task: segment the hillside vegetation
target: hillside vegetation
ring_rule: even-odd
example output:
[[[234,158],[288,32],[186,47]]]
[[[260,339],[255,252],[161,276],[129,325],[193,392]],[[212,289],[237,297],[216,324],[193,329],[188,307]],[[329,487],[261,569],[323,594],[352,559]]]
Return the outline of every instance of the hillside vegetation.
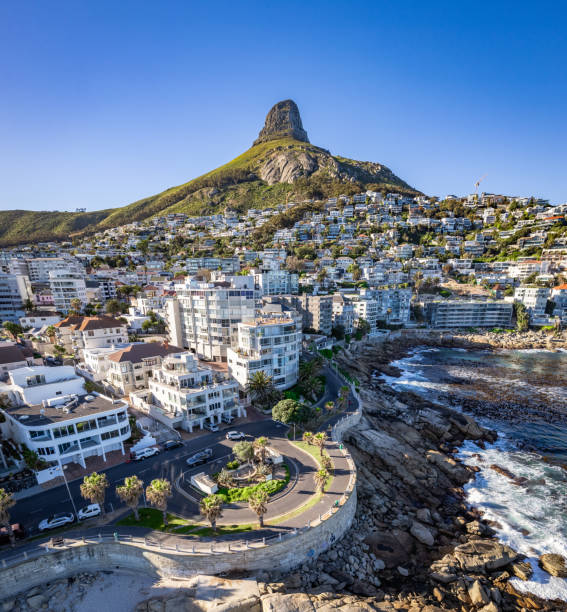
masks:
[[[383,166],[369,162],[361,162],[331,155],[324,149],[289,137],[256,145],[226,164],[188,182],[120,208],[87,213],[7,211],[0,214],[0,247],[23,243],[64,239],[79,233],[88,233],[146,219],[155,215],[179,212],[195,215],[215,213],[229,207],[241,211],[251,208],[267,208],[286,201],[325,198],[343,193],[351,194],[367,188],[396,191],[411,194],[419,193]]]

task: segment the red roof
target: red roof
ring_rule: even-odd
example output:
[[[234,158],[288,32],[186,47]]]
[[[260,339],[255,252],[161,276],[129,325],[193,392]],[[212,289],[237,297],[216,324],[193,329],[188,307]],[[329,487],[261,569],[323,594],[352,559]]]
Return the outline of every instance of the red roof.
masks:
[[[563,283],[563,284],[557,286],[552,289],[556,290],[567,290],[567,283]]]

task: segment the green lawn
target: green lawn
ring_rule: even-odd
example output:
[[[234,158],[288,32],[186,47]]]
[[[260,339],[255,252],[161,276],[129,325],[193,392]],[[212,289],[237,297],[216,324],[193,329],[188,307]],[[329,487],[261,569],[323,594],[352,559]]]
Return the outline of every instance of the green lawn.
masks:
[[[312,455],[315,460],[321,469],[321,458],[319,448],[315,446],[302,441],[296,441],[292,443]],[[332,472],[329,477],[325,486],[325,489],[328,490],[333,479]],[[323,450],[323,454],[328,457],[329,457],[328,453]]]
[[[188,528],[194,529],[196,524],[184,519],[170,513],[167,514],[168,526],[163,523],[163,513],[157,509],[151,508],[142,508],[139,510],[140,520],[136,521],[133,513],[118,521],[117,525],[128,526],[139,526],[161,531],[168,532],[183,533],[187,531],[179,531],[182,529],[186,530]]]

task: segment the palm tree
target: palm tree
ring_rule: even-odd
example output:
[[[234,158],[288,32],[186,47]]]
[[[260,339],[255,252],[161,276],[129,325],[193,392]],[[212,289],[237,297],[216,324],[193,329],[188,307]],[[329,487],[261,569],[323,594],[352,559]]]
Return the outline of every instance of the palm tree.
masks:
[[[139,501],[143,493],[143,482],[135,475],[124,478],[124,485],[116,487],[116,492],[119,498],[133,511],[136,521],[140,520],[138,509]]]
[[[267,375],[264,371],[260,370],[251,376],[246,387],[247,392],[251,395],[252,399],[258,402],[263,407],[267,406],[276,398],[278,393],[273,384],[271,377]]]
[[[313,441],[315,445],[319,448],[321,458],[323,455],[323,450],[327,437],[325,433],[323,432],[317,432],[313,437]]]
[[[51,343],[55,343],[56,329],[53,325],[51,325],[46,328],[45,333],[46,335],[49,339]]]
[[[16,502],[13,498],[12,494],[1,488],[0,491],[0,525],[6,528],[9,538],[11,546],[15,546],[15,537],[12,528],[10,514],[10,508],[14,506]]]
[[[267,452],[268,439],[262,435],[261,437],[254,439],[253,446],[257,453],[262,463],[264,463]]]
[[[71,309],[74,313],[79,314],[81,311],[82,307],[82,303],[80,299],[78,298],[74,298],[70,300],[70,305]]]
[[[256,513],[258,517],[259,523],[259,527],[262,528],[264,527],[263,515],[267,512],[268,494],[265,490],[261,489],[257,489],[249,498],[249,505],[250,509]]]
[[[312,376],[300,383],[302,389],[305,395],[315,398],[319,397],[323,391],[324,385],[321,379],[315,376]]]
[[[315,357],[314,359],[302,361],[299,366],[299,381],[300,383],[304,381],[317,375],[321,369],[323,362],[321,357]]]
[[[150,504],[152,505],[163,513],[163,519],[164,525],[168,525],[167,518],[167,506],[168,500],[172,495],[171,484],[168,480],[159,478],[151,481],[150,485],[146,489],[146,497]]]
[[[328,471],[326,469],[322,469],[315,472],[314,478],[315,484],[318,492],[322,492],[327,482],[329,475]]]
[[[332,411],[334,407],[334,402],[332,401],[328,401],[325,403],[325,407],[328,411]]]
[[[219,486],[229,488],[233,485],[233,478],[227,469],[223,468],[218,474],[216,479]]]
[[[85,476],[83,482],[80,486],[80,491],[83,498],[92,503],[100,504],[101,512],[101,516],[104,517],[105,511],[104,502],[106,489],[109,485],[106,474],[99,474],[94,471],[91,475]]]
[[[303,442],[304,442],[310,445],[311,443],[312,445],[313,437],[313,433],[309,431],[305,431],[303,434],[302,438]]]
[[[222,515],[222,511],[223,499],[218,495],[209,495],[201,500],[200,505],[200,509],[203,516],[210,522],[212,530],[216,533],[216,522]]]

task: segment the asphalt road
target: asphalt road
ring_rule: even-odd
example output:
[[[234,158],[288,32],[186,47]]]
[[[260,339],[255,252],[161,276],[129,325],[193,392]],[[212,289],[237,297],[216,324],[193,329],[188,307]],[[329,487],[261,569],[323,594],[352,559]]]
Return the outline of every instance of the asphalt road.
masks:
[[[225,439],[226,431],[236,429],[248,435],[250,440],[261,435],[269,437],[281,437],[287,428],[269,419],[239,426],[230,426],[216,433],[210,433],[184,443],[183,447],[137,462],[123,463],[105,470],[110,485],[107,490],[106,501],[107,510],[114,509],[125,506],[118,498],[115,491],[116,486],[122,484],[126,476],[138,475],[146,486],[155,478],[166,478],[173,483],[181,473],[190,469],[185,460],[196,452],[205,448],[213,448],[213,454],[211,461],[230,455],[232,446],[236,443]],[[19,501],[11,510],[12,523],[22,523],[30,535],[36,533],[38,522],[52,514],[63,512],[73,512],[73,507],[65,484]],[[195,514],[196,504],[175,492],[169,504],[169,511],[184,515]],[[77,509],[87,504],[80,494],[81,479],[69,483],[69,488]],[[193,471],[202,471],[206,466],[201,465]]]

